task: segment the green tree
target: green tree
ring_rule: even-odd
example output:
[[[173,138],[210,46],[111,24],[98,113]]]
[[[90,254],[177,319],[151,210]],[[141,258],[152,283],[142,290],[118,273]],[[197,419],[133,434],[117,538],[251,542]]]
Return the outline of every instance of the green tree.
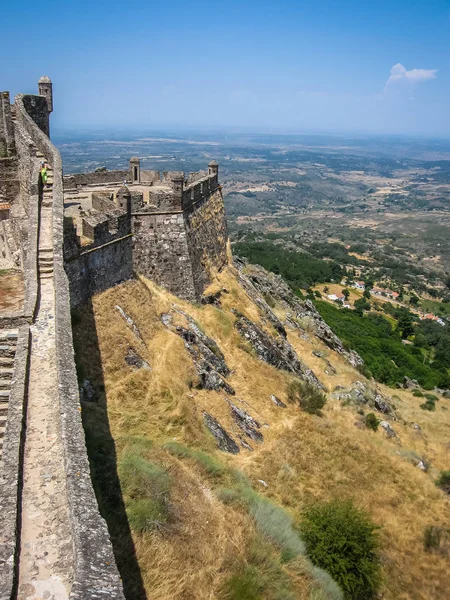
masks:
[[[419,302],[419,298],[414,294],[411,294],[409,301],[409,303],[413,306],[418,306]]]
[[[414,329],[412,316],[409,310],[403,309],[399,315],[397,326],[397,330],[401,333],[402,338],[405,339],[414,334]]]
[[[348,301],[350,295],[350,291],[346,288],[344,289],[341,290],[341,291],[344,296],[346,301]]]
[[[363,315],[364,311],[366,311],[370,310],[370,304],[365,297],[357,300],[354,303],[355,312],[361,316]]]

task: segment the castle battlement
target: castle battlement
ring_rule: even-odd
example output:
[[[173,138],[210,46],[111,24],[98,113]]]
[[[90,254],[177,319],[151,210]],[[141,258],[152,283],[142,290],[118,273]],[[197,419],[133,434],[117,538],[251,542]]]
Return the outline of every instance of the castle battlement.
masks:
[[[182,297],[193,300],[199,299],[214,270],[220,270],[227,262],[226,245],[227,239],[226,222],[221,189],[218,179],[218,163],[211,160],[207,170],[188,174],[178,171],[141,170],[140,158],[132,157],[129,161],[129,171],[97,171],[93,173],[69,175],[65,177],[65,190],[66,216],[70,216],[76,224],[78,241],[65,244],[65,258],[71,284],[71,299],[73,307],[85,301],[93,291],[100,291],[138,272]],[[120,253],[112,251],[115,243],[122,247]],[[117,218],[117,208],[125,212]],[[83,262],[78,267],[74,264],[78,260]],[[127,175],[119,182],[119,176]],[[125,238],[131,232],[131,239]]]

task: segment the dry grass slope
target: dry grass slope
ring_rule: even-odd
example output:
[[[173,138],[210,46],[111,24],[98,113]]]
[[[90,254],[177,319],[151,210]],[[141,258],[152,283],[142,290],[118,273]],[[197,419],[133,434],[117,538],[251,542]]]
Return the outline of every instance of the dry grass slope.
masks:
[[[252,517],[238,506],[226,504],[218,499],[214,489],[228,486],[229,472],[242,471],[256,491],[285,507],[297,523],[303,506],[316,499],[352,498],[357,506],[366,509],[381,528],[384,599],[437,600],[447,598],[450,587],[450,560],[447,552],[425,553],[422,538],[427,525],[449,526],[450,520],[450,498],[435,487],[433,479],[439,470],[449,468],[450,411],[450,400],[440,399],[437,414],[420,410],[421,399],[399,390],[394,403],[402,419],[392,424],[399,437],[389,441],[383,433],[355,428],[355,410],[330,399],[324,407],[322,417],[306,414],[287,401],[286,388],[292,376],[255,359],[233,327],[235,318],[229,310],[233,307],[271,332],[229,268],[219,276],[210,291],[225,288],[221,307],[192,305],[177,299],[147,280],[129,282],[94,297],[92,309],[81,309],[75,331],[76,345],[84,374],[95,384],[100,404],[105,400],[109,423],[119,463],[134,436],[154,441],[152,446],[141,451],[141,455],[164,468],[170,477],[170,516],[163,528],[132,534],[147,594],[154,600],[232,598],[321,598],[301,557],[284,563],[275,544],[263,539]],[[223,394],[194,388],[198,377],[181,338],[166,329],[159,318],[175,303],[194,318],[205,333],[217,341],[233,374],[227,379],[237,392],[233,401],[263,424],[264,441],[259,444],[249,440],[255,451],[242,450],[235,456],[217,451],[214,440],[204,427],[202,415],[204,409],[216,418],[236,440],[239,434]],[[312,337],[303,340],[293,329],[288,338],[300,357],[331,391],[336,385],[346,386],[363,377],[336,354]],[[213,471],[199,461],[171,453],[163,445],[174,441],[216,457],[225,470]],[[151,370],[133,371],[123,359],[131,347],[151,365]],[[257,573],[263,588],[253,597],[229,581],[232,573],[240,585]],[[85,404],[83,410],[89,436],[95,435],[97,408]],[[146,344],[140,342],[114,306],[119,305],[133,318]],[[426,474],[408,461],[412,452],[431,461],[433,468]],[[311,353],[320,349],[337,370],[337,375],[325,374],[325,362]],[[275,394],[288,405],[285,410],[274,405],[268,395]],[[411,422],[420,422],[421,432],[412,429]],[[92,332],[93,317],[97,336]]]

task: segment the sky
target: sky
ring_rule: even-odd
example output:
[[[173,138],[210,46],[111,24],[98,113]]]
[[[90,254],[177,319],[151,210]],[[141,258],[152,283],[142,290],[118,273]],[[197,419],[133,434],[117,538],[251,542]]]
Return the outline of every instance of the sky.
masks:
[[[1,37],[7,56],[0,68],[0,88],[15,93],[35,93],[38,77],[48,75],[54,83],[53,128],[62,129],[82,126],[150,128],[154,127],[237,128],[250,131],[317,132],[358,132],[450,136],[450,0],[226,0],[194,0],[105,2],[93,0],[85,3],[60,0],[20,1],[3,6]]]

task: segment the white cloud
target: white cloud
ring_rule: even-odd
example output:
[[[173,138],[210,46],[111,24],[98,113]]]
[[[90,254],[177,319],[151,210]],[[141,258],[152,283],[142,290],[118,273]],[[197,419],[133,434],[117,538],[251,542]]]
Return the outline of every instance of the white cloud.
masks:
[[[434,79],[436,78],[437,69],[412,69],[408,71],[402,64],[398,63],[391,68],[390,75],[386,83],[386,86],[393,84],[405,82],[415,84]]]

